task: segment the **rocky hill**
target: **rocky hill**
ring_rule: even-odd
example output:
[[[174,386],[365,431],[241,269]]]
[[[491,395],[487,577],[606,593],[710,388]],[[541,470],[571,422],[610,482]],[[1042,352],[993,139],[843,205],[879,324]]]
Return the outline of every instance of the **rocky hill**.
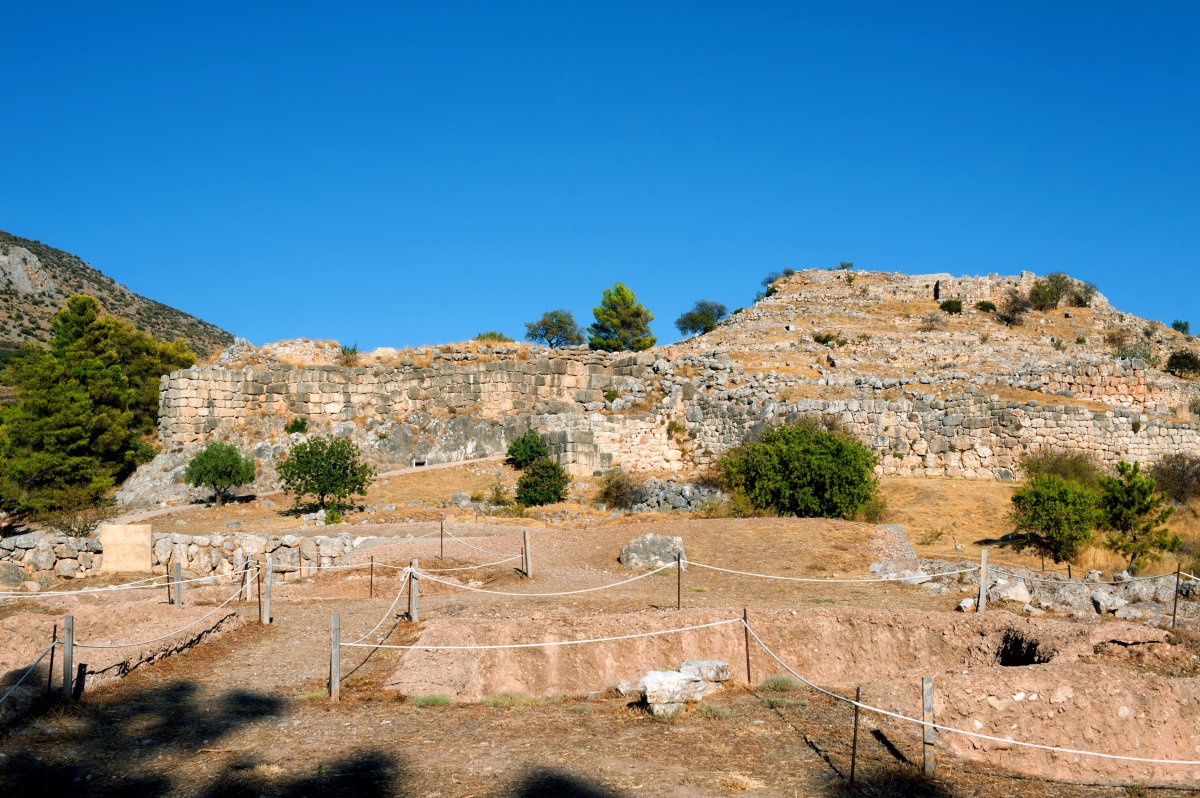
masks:
[[[41,243],[0,231],[0,355],[15,348],[23,341],[47,341],[50,334],[50,320],[66,298],[82,292],[97,297],[107,312],[130,322],[143,331],[168,340],[183,338],[202,360],[232,343],[234,337],[221,328],[173,308],[134,293],[94,268],[76,256]]]

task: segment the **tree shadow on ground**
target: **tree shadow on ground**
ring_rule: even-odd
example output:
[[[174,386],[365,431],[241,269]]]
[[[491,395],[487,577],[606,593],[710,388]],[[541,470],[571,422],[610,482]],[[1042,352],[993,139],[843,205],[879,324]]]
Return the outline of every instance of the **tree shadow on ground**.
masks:
[[[47,698],[0,732],[0,796],[18,798],[49,795],[156,798],[181,794],[210,798],[300,798],[304,796],[371,798],[411,795],[412,770],[407,761],[388,752],[370,749],[355,750],[330,758],[285,766],[264,761],[256,750],[243,753],[221,747],[234,745],[227,739],[257,723],[274,723],[288,712],[287,700],[246,690],[231,690],[217,696],[202,694],[197,683],[177,681],[139,689],[117,689],[80,704]],[[573,796],[580,798],[619,798],[619,794],[568,773],[535,769],[501,794],[514,797]]]
[[[579,778],[568,773],[555,770],[541,769],[529,772],[504,795],[508,798],[620,798],[621,793]]]

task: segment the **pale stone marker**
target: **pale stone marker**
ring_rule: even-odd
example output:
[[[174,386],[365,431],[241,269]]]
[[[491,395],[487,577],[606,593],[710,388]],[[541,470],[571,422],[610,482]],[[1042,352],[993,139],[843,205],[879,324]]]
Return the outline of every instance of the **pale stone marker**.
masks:
[[[147,572],[152,571],[152,530],[150,524],[137,524],[123,525],[105,524],[100,527],[99,537],[103,552],[100,573]]]

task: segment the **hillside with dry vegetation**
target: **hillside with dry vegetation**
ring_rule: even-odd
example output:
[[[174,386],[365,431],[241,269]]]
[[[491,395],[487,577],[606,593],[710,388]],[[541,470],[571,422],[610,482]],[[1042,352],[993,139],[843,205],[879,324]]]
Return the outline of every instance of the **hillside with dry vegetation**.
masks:
[[[215,354],[233,342],[233,336],[221,328],[171,307],[134,293],[74,255],[35,241],[0,231],[0,338],[0,350],[13,351],[21,342],[49,340],[51,318],[67,298],[76,294],[88,294],[96,297],[106,312],[128,321],[144,332],[166,340],[181,338],[202,358]]]

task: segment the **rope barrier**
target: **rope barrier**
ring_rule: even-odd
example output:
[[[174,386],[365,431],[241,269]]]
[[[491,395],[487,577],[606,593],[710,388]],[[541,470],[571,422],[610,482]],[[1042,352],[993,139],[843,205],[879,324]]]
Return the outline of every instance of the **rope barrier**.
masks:
[[[550,641],[535,643],[490,644],[486,645],[396,645],[351,643],[341,643],[343,647],[347,646],[390,649],[438,651],[455,651],[518,649],[555,647],[610,642],[674,634],[742,622],[742,618],[737,618],[677,628],[616,636],[578,640]]]
[[[408,568],[406,568],[403,580],[397,592],[394,600],[380,620],[372,629],[351,643],[345,643],[342,645],[352,645],[360,643],[378,630],[391,615],[396,606],[399,602],[406,586],[411,575]]]
[[[47,647],[32,665],[28,667],[18,680],[0,697],[0,704],[4,703],[36,668],[40,663],[54,648],[58,643],[56,642]]]
[[[469,591],[495,595],[519,597],[551,597],[569,595],[574,595],[608,589],[631,583],[670,568],[676,568],[675,564],[671,563],[631,578],[610,584],[577,590],[545,593],[522,593],[490,590],[468,586],[430,576],[425,577],[430,581]],[[422,569],[421,574],[428,573]]]
[[[1200,766],[1200,760],[1176,760],[1140,757],[1053,746],[974,732],[946,726],[880,708],[846,697],[817,685],[797,672],[764,643],[752,626],[742,621],[748,632],[767,654],[797,679],[814,690],[831,698],[880,715],[945,732],[987,741],[1059,753],[1149,764]]]
[[[238,590],[213,610],[205,615],[186,625],[166,634],[148,640],[130,643],[108,644],[88,644],[77,642],[73,644],[78,648],[103,649],[116,649],[142,646],[161,641],[166,639],[197,625],[218,612],[242,593],[243,587],[239,585]],[[259,569],[255,569],[251,573],[255,572]]]
[[[503,555],[504,553],[475,545],[455,535],[451,531],[447,530],[446,533],[448,536],[464,545],[479,551],[496,555]]]
[[[685,560],[686,565],[694,565],[701,568],[744,576],[767,579],[802,582],[823,583],[867,583],[901,581],[919,579],[920,575],[865,578],[816,578],[794,577],[764,574],[734,570],[690,560]],[[937,577],[953,575],[978,571],[980,567],[976,566],[971,568],[925,575],[931,577]]]
[[[161,588],[165,584],[145,584],[170,577],[166,575],[159,575],[118,585],[82,589],[73,591],[41,591],[34,593],[22,591],[0,591],[0,599],[33,598],[51,596],[74,596],[113,591],[137,589],[154,589]]]
[[[451,568],[427,569],[422,569],[422,573],[440,573],[455,572],[481,569],[498,565],[522,558],[523,555],[519,554],[505,559],[485,564]]]

